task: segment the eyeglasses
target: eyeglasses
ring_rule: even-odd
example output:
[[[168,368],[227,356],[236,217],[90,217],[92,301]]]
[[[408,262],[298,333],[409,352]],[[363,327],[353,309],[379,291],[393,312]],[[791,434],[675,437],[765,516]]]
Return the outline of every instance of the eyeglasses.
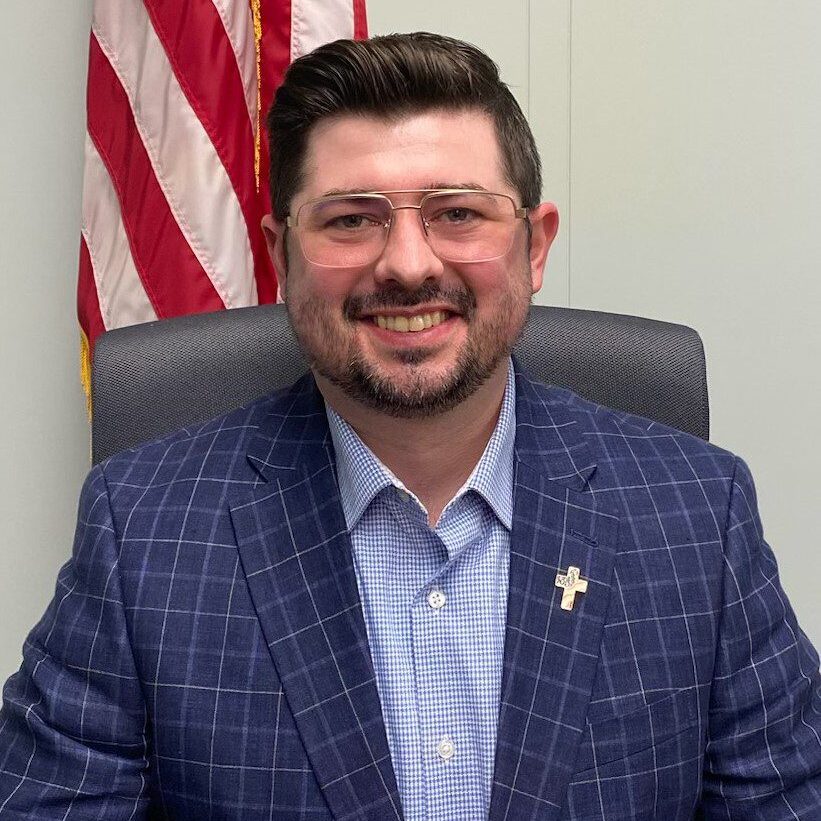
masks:
[[[338,268],[368,265],[378,259],[384,251],[395,210],[418,210],[425,235],[433,253],[444,261],[463,263],[485,262],[504,256],[512,246],[517,220],[527,219],[527,209],[518,207],[509,195],[466,189],[419,189],[409,190],[333,195],[305,202],[294,216],[286,216],[286,225],[296,231],[305,258],[315,265]],[[394,205],[389,195],[424,194],[417,205]]]

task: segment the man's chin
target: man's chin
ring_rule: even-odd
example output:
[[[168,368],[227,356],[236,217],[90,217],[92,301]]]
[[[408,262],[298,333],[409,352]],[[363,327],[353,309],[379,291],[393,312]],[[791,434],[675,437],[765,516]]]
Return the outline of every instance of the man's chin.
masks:
[[[406,369],[400,369],[400,373],[386,373],[358,360],[352,361],[344,374],[325,372],[319,372],[350,398],[380,413],[397,418],[416,419],[429,417],[448,412],[470,397],[495,371],[498,361],[491,365],[468,360],[459,362],[446,373],[439,369],[423,367],[428,354],[418,348],[401,352]]]

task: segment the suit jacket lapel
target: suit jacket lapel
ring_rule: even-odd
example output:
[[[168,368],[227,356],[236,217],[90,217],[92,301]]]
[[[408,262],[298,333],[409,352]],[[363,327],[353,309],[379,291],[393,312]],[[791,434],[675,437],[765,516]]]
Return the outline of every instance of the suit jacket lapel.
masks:
[[[238,492],[231,503],[231,513],[237,537],[242,564],[267,643],[320,787],[334,816],[381,819],[401,818],[401,807],[386,736],[354,570],[351,545],[340,504],[325,411],[313,379],[307,377],[268,410],[247,456],[261,477],[255,489]]]
[[[601,509],[587,485],[596,468],[577,421],[559,401],[545,402],[543,390],[537,391],[525,376],[517,372],[517,419],[516,466],[506,639],[494,779],[491,801],[490,819],[556,818],[562,806],[584,724],[599,657],[603,625],[608,608],[618,520],[611,511]],[[555,586],[557,572],[566,572],[569,566],[577,566],[588,583],[587,593],[577,595],[571,612],[560,609],[561,590]]]

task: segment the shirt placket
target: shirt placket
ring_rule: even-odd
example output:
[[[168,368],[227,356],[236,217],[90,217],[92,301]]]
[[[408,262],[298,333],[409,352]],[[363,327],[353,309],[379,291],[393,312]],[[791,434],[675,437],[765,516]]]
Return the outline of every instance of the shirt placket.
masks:
[[[412,602],[411,627],[423,775],[425,790],[426,818],[446,818],[453,807],[453,796],[473,792],[479,766],[473,734],[467,723],[469,716],[465,710],[465,701],[458,677],[459,663],[454,663],[466,650],[455,644],[455,619],[471,618],[469,602],[456,600],[461,588],[455,577],[461,564],[456,554],[465,549],[475,534],[464,504],[457,503],[458,509],[453,511],[462,522],[454,533],[445,520],[440,524],[447,535],[447,546],[436,532],[428,531],[429,537],[448,550],[451,559],[416,592]]]
[[[465,730],[460,719],[460,704],[454,693],[452,674],[448,661],[448,634],[453,604],[448,602],[448,573],[444,571],[436,575],[416,593],[413,600],[411,618],[415,676],[415,690],[417,694],[422,765],[427,807],[426,817],[438,817],[434,809],[441,795],[454,795],[463,781],[462,775],[467,751],[465,744]]]

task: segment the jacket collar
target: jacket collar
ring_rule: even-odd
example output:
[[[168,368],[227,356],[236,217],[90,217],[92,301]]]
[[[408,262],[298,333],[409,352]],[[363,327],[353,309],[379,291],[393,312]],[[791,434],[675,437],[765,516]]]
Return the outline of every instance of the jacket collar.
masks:
[[[528,466],[549,480],[576,491],[584,491],[596,469],[596,463],[587,440],[583,432],[578,414],[570,406],[575,395],[568,391],[547,386],[533,379],[514,358],[517,402],[516,407],[517,429],[515,450],[517,461]]]
[[[332,458],[329,449],[331,445],[324,402],[311,373],[305,375],[285,391],[280,391],[260,403],[252,421],[257,427],[257,432],[251,439],[247,453],[247,459],[266,483],[282,471],[295,471],[315,461],[326,461]]]

